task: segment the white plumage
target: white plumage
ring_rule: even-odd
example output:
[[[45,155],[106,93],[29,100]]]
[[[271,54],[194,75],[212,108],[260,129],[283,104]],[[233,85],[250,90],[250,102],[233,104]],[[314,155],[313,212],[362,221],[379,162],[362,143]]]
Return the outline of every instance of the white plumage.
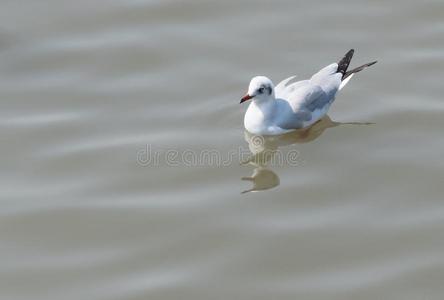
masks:
[[[241,103],[249,99],[253,99],[248,108],[244,120],[244,125],[247,130],[253,134],[270,135],[282,134],[293,130],[307,127],[315,123],[325,116],[334,100],[337,92],[344,87],[355,73],[374,63],[369,63],[347,72],[346,71],[354,51],[350,50],[342,60],[338,63],[333,63],[325,67],[315,74],[308,80],[293,82],[296,76],[292,76],[282,81],[275,87],[270,79],[264,76],[258,76],[253,78],[250,83],[247,94],[242,98]]]

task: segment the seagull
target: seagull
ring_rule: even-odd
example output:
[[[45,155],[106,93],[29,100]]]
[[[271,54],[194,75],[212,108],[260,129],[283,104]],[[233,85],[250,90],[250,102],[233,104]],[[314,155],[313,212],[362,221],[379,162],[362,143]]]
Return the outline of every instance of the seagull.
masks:
[[[308,80],[294,82],[296,76],[292,76],[284,80],[275,87],[271,80],[264,76],[256,76],[250,82],[247,94],[241,99],[240,104],[251,99],[252,100],[245,114],[244,123],[246,130],[253,134],[262,135],[280,135],[291,131],[308,127],[315,123],[325,116],[334,100],[337,93],[347,84],[354,74],[363,70],[363,69],[376,63],[376,60],[348,71],[348,67],[354,53],[354,49],[350,49],[346,54],[338,63],[333,63],[325,67],[315,74]]]

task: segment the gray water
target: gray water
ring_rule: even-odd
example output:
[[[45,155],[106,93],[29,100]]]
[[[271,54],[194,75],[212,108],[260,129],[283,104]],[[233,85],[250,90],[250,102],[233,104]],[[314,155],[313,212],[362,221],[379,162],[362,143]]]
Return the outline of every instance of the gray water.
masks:
[[[159,299],[278,299],[444,299],[444,136],[443,132],[444,2],[440,1],[222,1],[87,0],[77,1],[41,0],[4,1],[0,1],[0,137],[1,141],[0,278],[0,300]],[[277,82],[293,74],[305,79],[322,67],[340,59],[350,47],[356,49],[352,67],[377,59],[379,63],[355,76],[337,98],[328,116],[309,130],[274,139],[255,140],[242,129],[245,106],[238,103],[253,75],[264,74]],[[221,161],[211,162],[202,155],[211,152]],[[272,156],[251,160],[268,148]]]

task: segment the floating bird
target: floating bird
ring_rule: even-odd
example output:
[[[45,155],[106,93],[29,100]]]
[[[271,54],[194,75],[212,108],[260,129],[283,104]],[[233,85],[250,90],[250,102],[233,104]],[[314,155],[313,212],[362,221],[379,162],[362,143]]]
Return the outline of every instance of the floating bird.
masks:
[[[256,76],[250,82],[247,94],[241,99],[240,103],[252,99],[244,118],[244,126],[251,133],[259,135],[277,135],[286,133],[293,130],[309,127],[325,116],[334,100],[337,93],[347,84],[354,74],[377,62],[376,60],[348,71],[348,67],[354,53],[353,48],[337,63],[333,63],[325,67],[315,74],[308,80],[293,82],[296,76],[292,76],[284,80],[275,87],[271,80],[264,76]]]

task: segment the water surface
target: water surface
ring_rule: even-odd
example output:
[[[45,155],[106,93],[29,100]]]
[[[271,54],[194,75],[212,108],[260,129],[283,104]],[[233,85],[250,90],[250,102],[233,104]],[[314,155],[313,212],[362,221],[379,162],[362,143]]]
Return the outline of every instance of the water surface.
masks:
[[[141,0],[13,1],[0,1],[0,130],[1,148],[0,273],[0,299],[126,299],[256,299],[442,299],[444,271],[444,192],[442,71],[444,67],[444,6],[442,1],[312,1],[301,3],[290,1],[145,1]],[[242,120],[246,107],[238,104],[252,75],[267,75],[276,82],[293,74],[305,79],[322,67],[341,58],[349,48],[356,48],[353,66],[377,59],[378,64],[355,76],[338,97],[324,122],[302,136],[294,135],[270,143],[280,155],[297,154],[294,163],[240,164],[243,158],[248,159],[250,148]],[[167,152],[199,153],[212,150],[224,157],[235,152],[231,163],[221,165],[164,159]],[[161,155],[157,163],[149,163],[147,148]],[[244,193],[256,184],[263,191]]]

